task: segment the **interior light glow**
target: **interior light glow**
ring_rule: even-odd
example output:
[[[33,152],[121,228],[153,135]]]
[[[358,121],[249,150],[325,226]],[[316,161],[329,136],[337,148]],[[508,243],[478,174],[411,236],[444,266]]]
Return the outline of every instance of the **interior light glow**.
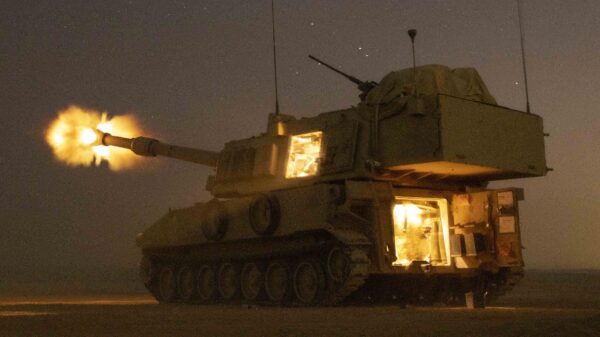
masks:
[[[396,259],[392,265],[407,266],[416,261],[428,263],[435,265],[450,265],[448,230],[448,212],[447,201],[442,198],[411,198],[397,197],[392,209],[394,232],[394,240]]]
[[[322,135],[321,131],[314,132],[297,135],[292,136],[290,140],[289,152],[285,177],[288,178],[292,178],[312,176],[317,174],[320,155],[321,151]]]

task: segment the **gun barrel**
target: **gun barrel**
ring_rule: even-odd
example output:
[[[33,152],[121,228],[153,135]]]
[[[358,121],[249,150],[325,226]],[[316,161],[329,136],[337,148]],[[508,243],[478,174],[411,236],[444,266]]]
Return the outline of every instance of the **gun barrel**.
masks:
[[[354,83],[358,85],[364,84],[362,83],[364,82],[355,77],[347,74],[333,67],[319,59],[309,54],[309,58],[321,64],[339,74],[345,77]]]
[[[219,155],[218,152],[203,150],[180,146],[163,143],[155,139],[146,137],[127,138],[116,136],[98,131],[100,135],[101,144],[107,146],[113,146],[128,149],[137,154],[143,156],[163,156],[199,164],[212,167],[216,167]]]

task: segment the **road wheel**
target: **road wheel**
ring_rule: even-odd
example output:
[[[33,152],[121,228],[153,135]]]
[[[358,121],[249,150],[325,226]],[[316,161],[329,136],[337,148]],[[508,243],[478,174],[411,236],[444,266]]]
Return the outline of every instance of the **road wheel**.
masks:
[[[179,298],[183,301],[187,303],[191,302],[195,299],[196,295],[196,285],[194,272],[192,268],[188,265],[184,265],[179,269],[177,277],[177,286]]]
[[[158,293],[159,297],[159,301],[165,303],[175,302],[177,298],[177,284],[176,275],[173,267],[169,266],[164,266],[159,274],[158,281],[159,291]]]
[[[239,282],[238,277],[238,273],[236,268],[233,264],[229,263],[225,263],[220,266],[217,276],[218,291],[221,296],[225,301],[229,301],[234,298],[238,291],[238,286]]]
[[[299,262],[295,268],[293,280],[294,292],[297,300],[302,304],[308,305],[317,303],[322,299],[325,288],[325,276],[320,264],[317,261],[310,259]]]
[[[285,300],[290,291],[290,273],[288,265],[282,260],[270,262],[265,273],[265,293],[271,302],[279,303]]]
[[[277,228],[280,221],[280,208],[279,203],[276,197],[269,195],[259,194],[251,201],[249,216],[251,226],[255,233],[259,235],[271,235]]]
[[[350,260],[348,256],[343,252],[341,248],[335,247],[330,250],[327,259],[327,264],[326,262],[328,276],[335,282],[341,282],[345,281],[348,276],[350,272]]]
[[[216,293],[217,289],[215,274],[214,270],[208,265],[202,265],[199,269],[196,275],[196,288],[199,300],[204,303],[210,302],[214,297]]]
[[[263,283],[263,274],[256,263],[251,262],[244,265],[242,269],[240,282],[242,294],[245,300],[252,301],[257,299],[260,294]]]

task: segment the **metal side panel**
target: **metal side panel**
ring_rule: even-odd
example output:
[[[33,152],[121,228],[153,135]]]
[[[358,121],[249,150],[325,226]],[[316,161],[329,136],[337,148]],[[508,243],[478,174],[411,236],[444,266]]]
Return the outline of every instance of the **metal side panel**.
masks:
[[[480,103],[444,95],[439,95],[440,121],[440,133],[442,148],[442,156],[444,161],[497,169],[497,172],[481,172],[492,179],[496,178],[536,176],[546,175],[546,168],[544,142],[543,121],[539,116],[502,107]]]

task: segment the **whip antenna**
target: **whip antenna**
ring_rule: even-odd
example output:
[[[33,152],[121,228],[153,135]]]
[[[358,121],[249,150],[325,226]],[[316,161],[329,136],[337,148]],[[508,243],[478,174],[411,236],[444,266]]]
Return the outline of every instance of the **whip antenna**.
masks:
[[[281,113],[279,112],[278,91],[278,83],[277,68],[276,45],[275,21],[274,1],[275,0],[272,0],[271,12],[272,16],[272,29],[273,51],[273,56],[274,74],[275,96],[275,115],[277,116]]]
[[[413,70],[414,90],[414,95],[417,96],[416,72],[416,67],[415,46],[415,38],[417,33],[417,29],[409,29],[408,32],[409,37],[411,38],[412,50]]]
[[[521,1],[517,0],[517,6],[519,26],[520,42],[522,62],[523,71],[524,75],[524,81],[526,100],[526,109],[527,113],[531,113],[530,109],[530,105],[528,87],[528,80],[526,62],[525,57],[524,40],[522,24],[521,5]]]

